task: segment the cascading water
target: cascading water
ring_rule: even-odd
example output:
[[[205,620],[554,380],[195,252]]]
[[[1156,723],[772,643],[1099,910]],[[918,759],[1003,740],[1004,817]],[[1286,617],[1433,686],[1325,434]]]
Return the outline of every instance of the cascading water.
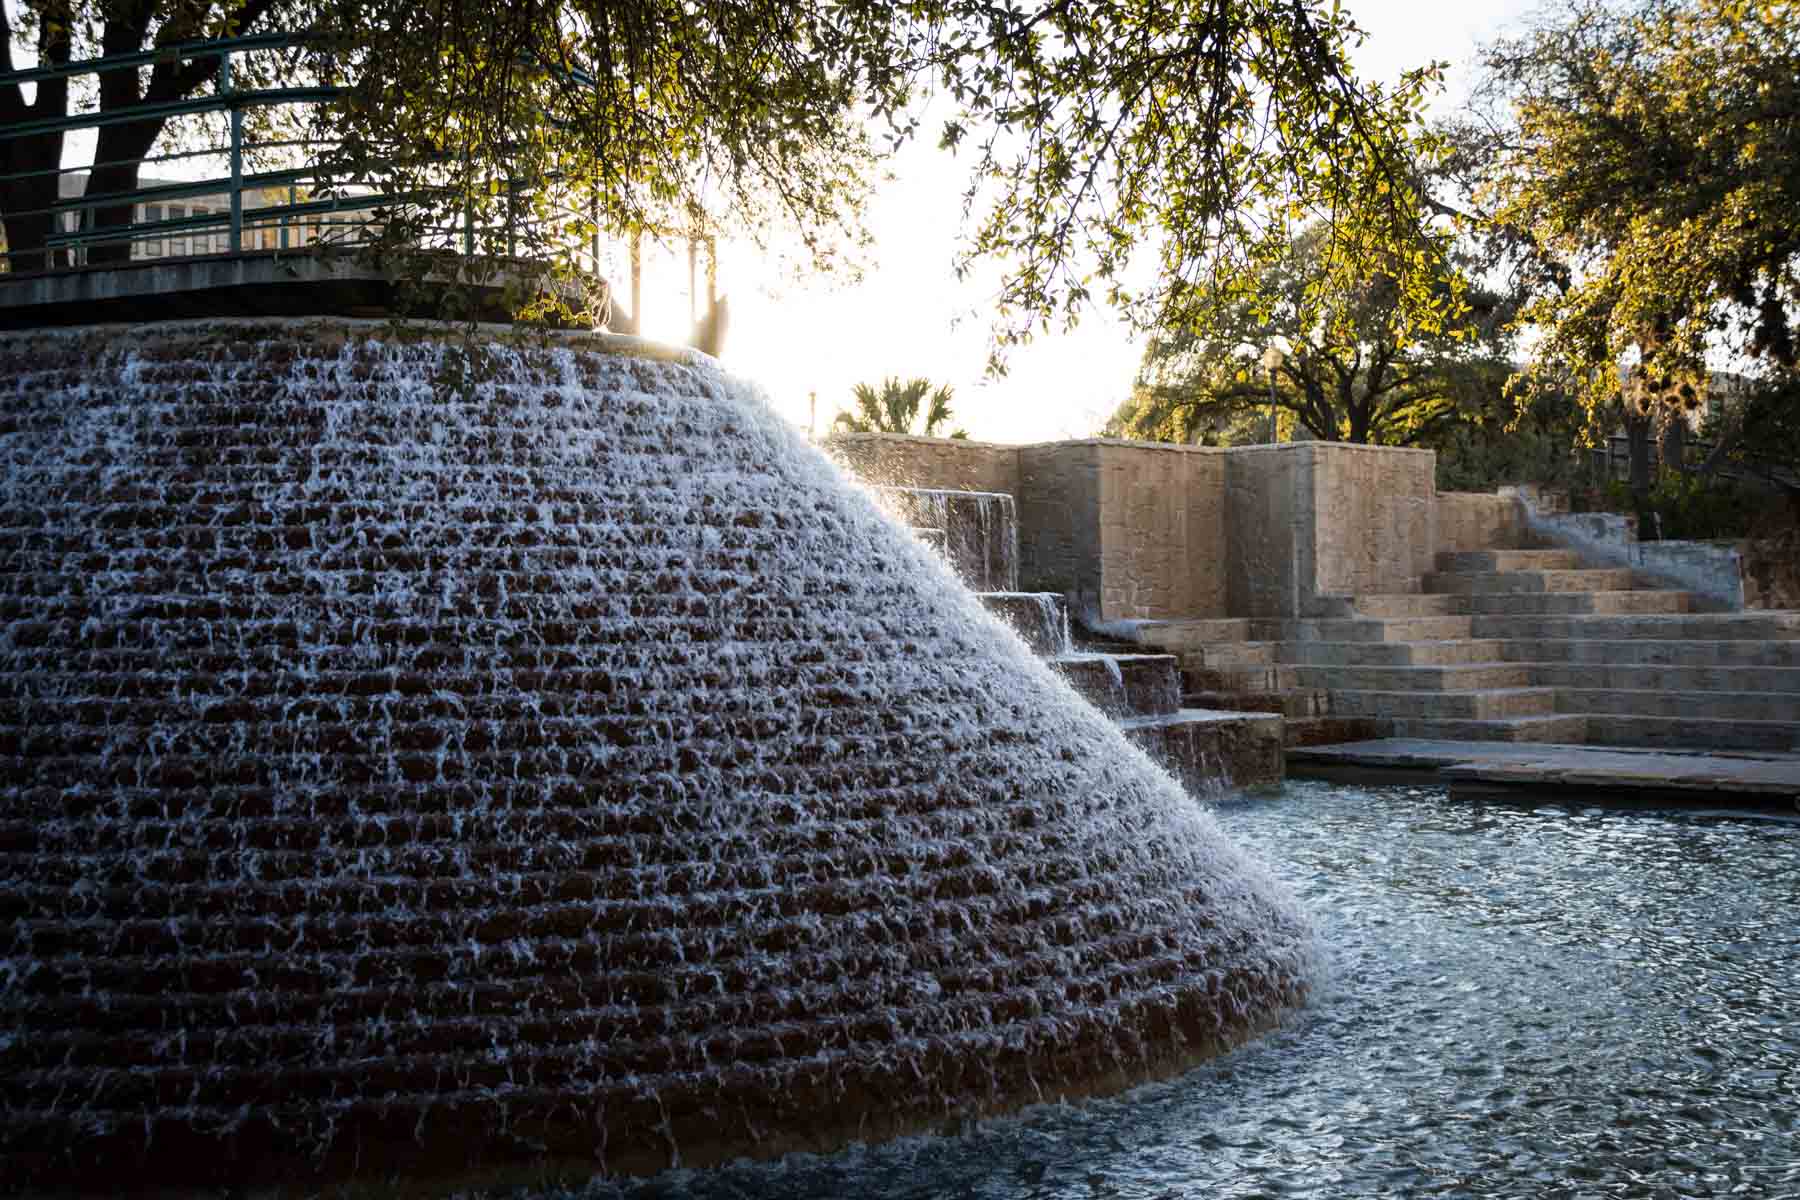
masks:
[[[1066,608],[1059,595],[1052,593],[1030,593],[1004,591],[981,593],[979,598],[984,606],[1012,628],[1036,654],[1052,658],[1073,653],[1074,647]]]
[[[756,397],[703,362],[591,335],[537,343],[401,337],[374,325],[319,320],[96,329],[0,337],[0,552],[0,1096],[0,1187],[110,1188],[395,1177],[452,1184],[506,1170],[643,1172],[930,1129],[948,1118],[1117,1088],[1178,1069],[1268,1026],[1310,986],[1314,944],[1297,907],[1185,795],[972,600],[936,556],[886,518]]]
[[[985,593],[1014,591],[1018,583],[1018,529],[1014,497],[1004,493],[883,486],[876,489],[877,495],[902,523],[929,534],[961,580],[972,590]]]

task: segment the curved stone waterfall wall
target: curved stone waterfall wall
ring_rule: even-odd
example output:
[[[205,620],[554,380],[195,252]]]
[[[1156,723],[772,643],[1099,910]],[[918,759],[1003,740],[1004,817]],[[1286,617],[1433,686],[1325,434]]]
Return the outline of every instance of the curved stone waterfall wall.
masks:
[[[0,337],[0,1189],[288,1183],[342,1178],[468,1181],[508,1169],[636,1172],[934,1128],[948,1117],[1116,1088],[1172,1071],[1265,1027],[1306,991],[1312,943],[1298,910],[1186,797],[959,588],[945,568],[746,390],[704,364],[593,336],[471,348],[344,321],[91,329]]]

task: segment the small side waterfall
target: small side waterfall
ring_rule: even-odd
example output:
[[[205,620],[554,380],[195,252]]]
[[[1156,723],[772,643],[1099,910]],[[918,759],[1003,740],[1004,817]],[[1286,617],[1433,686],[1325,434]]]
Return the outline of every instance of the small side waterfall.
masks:
[[[928,542],[940,550],[967,587],[976,592],[1012,592],[1018,587],[1018,540],[1015,498],[1004,493],[894,487],[875,489],[901,522],[926,535]]]
[[[933,552],[898,528],[750,390],[695,359],[599,336],[468,344],[340,321],[206,323],[0,335],[0,1005],[0,1186],[7,1190],[320,1187],[339,1180],[468,1180],[515,1168],[541,1179],[709,1163],[939,1128],[946,1118],[1104,1091],[1177,1070],[1268,1027],[1311,986],[1315,950],[1301,910],[1206,814],[978,607]]]
[[[1034,653],[1043,657],[1052,658],[1073,653],[1073,643],[1067,610],[1060,597],[1052,593],[1028,593],[1002,591],[980,593],[981,602],[1016,631]]]

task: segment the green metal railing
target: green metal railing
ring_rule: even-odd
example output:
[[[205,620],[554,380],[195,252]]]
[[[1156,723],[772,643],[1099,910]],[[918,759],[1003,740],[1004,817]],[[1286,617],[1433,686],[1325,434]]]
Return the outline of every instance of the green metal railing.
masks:
[[[45,207],[13,211],[8,217],[48,216],[52,228],[42,248],[12,249],[0,259],[0,268],[17,273],[54,272],[84,267],[97,246],[126,244],[128,259],[222,256],[368,244],[379,239],[392,210],[427,198],[420,192],[391,192],[378,187],[340,187],[322,179],[315,165],[332,144],[306,140],[249,140],[245,132],[245,115],[255,109],[328,104],[342,97],[342,89],[330,86],[238,87],[247,73],[236,65],[245,55],[296,50],[315,39],[304,33],[267,33],[193,43],[0,74],[0,86],[76,78],[170,62],[215,61],[211,94],[181,100],[18,123],[0,130],[0,144],[24,137],[98,129],[103,126],[145,120],[224,115],[226,122],[221,143],[134,160],[141,170],[208,159],[224,162],[224,170],[206,177],[154,183],[127,191],[94,193],[88,174],[79,195],[63,196],[62,180],[120,163],[98,163],[0,176],[0,183],[55,176],[57,199]],[[478,245],[504,244],[510,257],[523,231],[510,215],[522,205],[505,204],[509,217],[497,228],[478,224],[476,213],[466,208],[453,225],[420,230],[430,246],[473,255]],[[578,265],[597,274],[602,252],[597,231]],[[97,219],[100,210],[130,208],[130,221],[102,226]],[[292,164],[247,170],[254,159],[289,159]],[[508,180],[504,190],[510,195],[526,190]],[[564,205],[565,216],[583,215]]]

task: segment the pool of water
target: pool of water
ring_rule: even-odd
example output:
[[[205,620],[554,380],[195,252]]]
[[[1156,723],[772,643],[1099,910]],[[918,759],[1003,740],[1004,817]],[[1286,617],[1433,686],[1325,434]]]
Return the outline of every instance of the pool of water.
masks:
[[[1512,1196],[1800,1196],[1800,822],[1711,814],[1647,814],[1552,802],[1532,807],[1450,803],[1442,789],[1289,783],[1280,793],[1222,804],[1222,823],[1292,883],[1316,913],[1332,971],[1315,1002],[1279,1032],[1188,1076],[1103,1102],[1040,1109],[947,1136],[711,1172],[676,1172],[624,1188],[596,1184],[587,1194],[650,1197],[849,1197],[1142,1198],[1400,1195]]]

